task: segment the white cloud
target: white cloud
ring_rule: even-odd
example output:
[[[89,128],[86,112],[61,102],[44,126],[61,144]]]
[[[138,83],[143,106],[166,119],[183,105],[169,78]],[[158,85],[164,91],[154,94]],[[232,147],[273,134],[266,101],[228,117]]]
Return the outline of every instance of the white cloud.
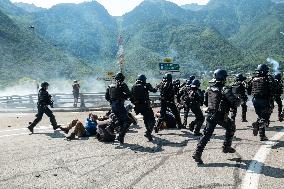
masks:
[[[118,16],[130,11],[135,7],[140,4],[143,0],[96,0],[101,4],[108,10],[111,15]],[[40,7],[49,8],[54,5],[56,4],[63,3],[80,3],[86,1],[92,1],[90,0],[10,0],[13,2],[23,2],[31,4],[33,4]],[[194,3],[205,4],[210,0],[168,0],[175,3],[179,5]]]

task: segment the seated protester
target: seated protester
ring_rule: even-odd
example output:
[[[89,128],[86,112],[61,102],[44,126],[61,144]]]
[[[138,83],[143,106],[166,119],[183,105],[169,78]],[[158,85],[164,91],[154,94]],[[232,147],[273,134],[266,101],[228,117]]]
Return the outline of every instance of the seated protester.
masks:
[[[110,119],[103,121],[98,122],[97,130],[96,131],[96,135],[97,139],[101,142],[113,142],[115,140],[116,136],[114,132],[114,130],[118,130],[119,124],[117,119],[116,119],[114,114],[110,114]]]
[[[166,111],[166,114],[165,121],[164,121],[159,125],[157,127],[159,130],[172,128],[176,128],[176,125],[177,123],[174,116],[170,111]],[[161,117],[160,116],[160,112],[157,112],[156,115],[157,118]]]
[[[81,137],[86,137],[96,135],[97,123],[98,116],[94,114],[90,113],[88,118],[87,118],[85,122],[85,127],[82,122],[77,119],[74,120],[68,125],[69,126],[64,128],[62,127],[59,128],[67,134],[72,130],[72,132],[66,137],[68,140],[72,140],[75,139],[76,136]]]

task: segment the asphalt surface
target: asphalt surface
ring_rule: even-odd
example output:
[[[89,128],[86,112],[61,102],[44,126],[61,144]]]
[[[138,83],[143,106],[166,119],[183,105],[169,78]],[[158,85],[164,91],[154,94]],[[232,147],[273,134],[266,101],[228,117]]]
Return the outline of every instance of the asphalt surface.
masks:
[[[225,131],[218,125],[212,139],[207,146],[203,155],[204,165],[198,167],[191,157],[196,146],[198,138],[194,136],[187,130],[164,130],[155,135],[153,142],[148,142],[143,135],[145,130],[142,119],[138,115],[139,126],[132,126],[125,139],[125,144],[121,146],[118,142],[110,143],[100,143],[94,137],[78,139],[70,142],[65,139],[65,135],[59,131],[53,131],[46,116],[35,130],[35,134],[30,135],[26,127],[28,122],[34,120],[34,114],[28,113],[12,113],[0,114],[0,188],[119,188],[167,188],[171,189],[184,188],[190,189],[201,188],[222,188],[227,189],[244,188],[244,177],[251,171],[258,179],[256,188],[265,189],[284,188],[284,152],[283,148],[284,140],[282,136],[272,144],[266,158],[260,164],[260,170],[248,170],[255,156],[260,148],[268,143],[260,142],[258,137],[253,137],[250,125],[257,117],[250,107],[248,114],[248,123],[239,122],[241,116],[237,116],[237,130],[233,144],[238,153],[233,154],[223,154],[221,149]],[[66,124],[77,118],[84,120],[89,113],[63,113],[55,112],[59,124]],[[267,130],[267,136],[271,138],[276,135],[283,132],[283,123],[278,122],[274,112],[271,125]],[[102,115],[103,111],[95,113]]]

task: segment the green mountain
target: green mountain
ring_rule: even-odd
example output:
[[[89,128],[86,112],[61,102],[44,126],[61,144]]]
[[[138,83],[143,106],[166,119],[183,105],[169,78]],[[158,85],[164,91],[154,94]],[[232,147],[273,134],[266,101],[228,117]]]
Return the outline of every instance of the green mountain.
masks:
[[[16,3],[13,4],[20,8],[26,11],[27,12],[31,13],[38,12],[45,10],[46,9],[38,7],[33,4],[24,3],[20,2]]]
[[[90,69],[86,64],[71,56],[66,55],[44,40],[37,36],[37,34],[30,30],[22,28],[18,25],[10,18],[1,11],[0,12],[0,57],[1,62],[0,69],[0,86],[5,86],[10,83],[14,83],[23,78],[42,79],[40,80],[55,78],[74,78],[81,77],[86,74],[90,74]]]
[[[196,3],[191,3],[193,4],[186,4],[181,6],[181,8],[188,10],[194,11],[198,11],[202,10],[205,6],[204,5],[200,5]]]
[[[98,66],[103,66],[111,62],[112,63],[115,57],[117,50],[116,39],[117,41],[117,27],[115,19],[109,15],[105,8],[95,1],[89,2],[78,4],[59,4],[45,11],[41,11],[34,14],[33,23],[36,29],[35,30],[39,35],[57,45],[58,48],[75,56]]]
[[[169,56],[175,58],[174,62],[182,65],[182,73],[184,76],[195,73],[201,74],[221,66],[227,68],[234,69],[241,66],[244,58],[240,50],[236,48],[231,44],[215,29],[209,26],[202,24],[191,23],[191,15],[183,9],[172,3],[164,1],[145,1],[131,12],[123,16],[123,22],[124,36],[126,36],[126,59],[127,67],[135,73],[143,71],[152,70],[152,74],[158,75],[159,71],[158,64],[162,62],[163,58]]]
[[[211,0],[205,7],[196,14],[195,21],[214,27],[217,30],[225,37],[236,47],[242,50],[245,55],[245,61],[249,69],[251,69],[257,64],[265,62],[268,57],[273,57],[279,61],[284,61],[283,53],[284,37],[279,33],[284,30],[283,10],[284,4],[278,3],[276,4],[269,0],[230,0],[226,1],[220,0]]]
[[[105,71],[118,70],[117,59],[118,43],[118,37],[122,35],[125,55],[126,72],[129,77],[135,77],[139,73],[145,73],[156,78],[159,74],[158,64],[166,57],[172,57],[174,62],[181,65],[182,76],[186,77],[190,74],[202,74],[220,67],[232,71],[246,72],[254,69],[257,64],[265,62],[266,58],[270,57],[283,62],[284,58],[284,35],[280,34],[284,31],[284,3],[280,0],[212,0],[206,5],[202,6],[194,5],[180,6],[164,0],[146,0],[130,12],[120,17],[111,17],[104,7],[95,1],[78,4],[60,4],[45,10],[21,4],[16,6],[7,0],[1,0],[0,5],[1,16],[0,31],[0,44],[1,62],[5,62],[1,66],[1,81],[7,83],[30,75],[34,78],[43,78],[49,76],[72,78],[90,74],[90,70],[95,70],[95,74],[100,76],[104,75]],[[15,73],[13,77],[6,77]],[[52,72],[47,70],[57,70]]]

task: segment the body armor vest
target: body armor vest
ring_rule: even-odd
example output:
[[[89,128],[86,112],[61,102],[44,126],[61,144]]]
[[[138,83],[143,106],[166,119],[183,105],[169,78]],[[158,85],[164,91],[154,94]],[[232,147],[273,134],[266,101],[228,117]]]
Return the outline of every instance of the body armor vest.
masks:
[[[112,100],[124,100],[124,96],[123,91],[121,85],[117,84],[111,84],[109,87],[109,92],[111,101]]]
[[[208,109],[211,110],[218,110],[219,108],[220,103],[222,98],[222,92],[220,88],[216,87],[210,87],[208,91]]]
[[[148,91],[147,86],[139,83],[140,84],[135,84],[132,89],[132,94],[135,101],[145,101],[149,100],[149,95]]]
[[[261,98],[266,97],[264,98],[269,97],[269,85],[267,81],[266,77],[255,77],[254,79],[253,77],[252,84],[252,93],[253,97]]]

